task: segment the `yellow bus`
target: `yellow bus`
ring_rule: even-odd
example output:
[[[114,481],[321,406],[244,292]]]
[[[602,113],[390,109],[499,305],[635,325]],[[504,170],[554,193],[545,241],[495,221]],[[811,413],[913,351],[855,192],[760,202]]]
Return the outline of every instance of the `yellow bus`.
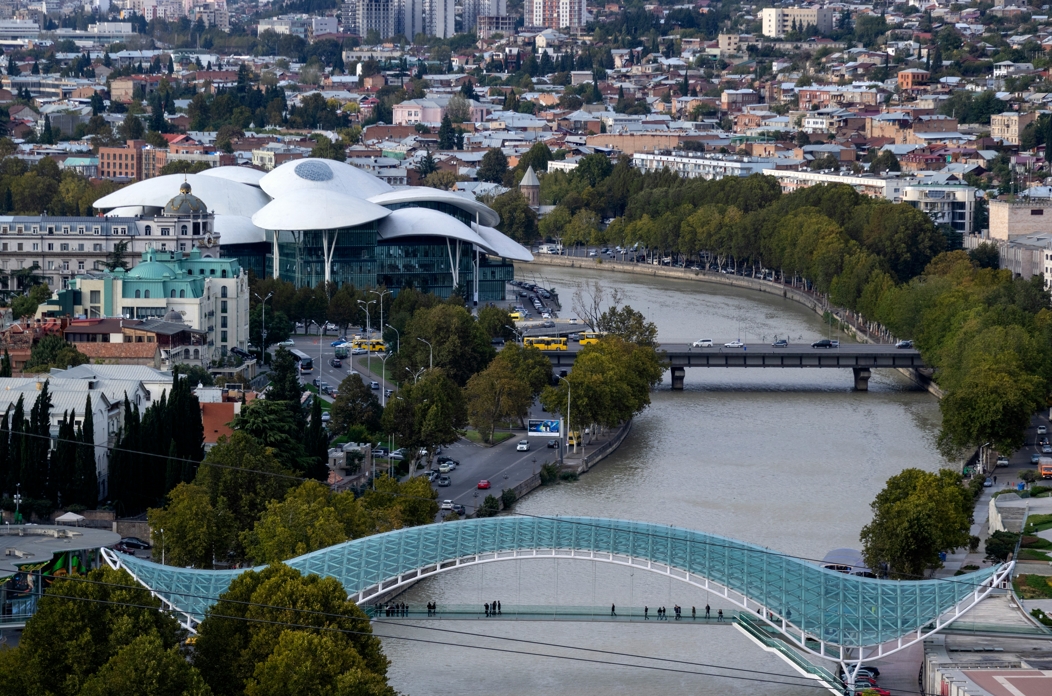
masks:
[[[509,314],[510,319],[515,322],[522,321],[524,317],[521,313],[517,312],[513,312]]]
[[[357,350],[364,349],[373,352],[386,352],[387,348],[385,343],[381,340],[377,339],[357,339],[351,342],[352,349]]]
[[[598,343],[603,334],[592,331],[581,333],[580,345],[589,345]]]
[[[540,350],[563,351],[568,350],[568,343],[566,337],[524,337],[524,347],[534,347]]]

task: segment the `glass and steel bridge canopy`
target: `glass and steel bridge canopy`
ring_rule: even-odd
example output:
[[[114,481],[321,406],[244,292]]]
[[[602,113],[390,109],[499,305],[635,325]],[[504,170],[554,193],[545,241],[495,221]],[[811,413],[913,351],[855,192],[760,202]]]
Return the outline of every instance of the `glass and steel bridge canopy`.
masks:
[[[771,619],[799,644],[812,640],[826,646],[861,650],[919,635],[930,624],[945,625],[947,611],[962,612],[983,597],[1007,569],[997,566],[953,578],[912,581],[877,580],[842,574],[759,546],[696,531],[642,522],[591,518],[543,518],[505,516],[407,528],[347,542],[289,560],[286,564],[304,573],[337,578],[359,604],[380,593],[437,572],[475,563],[534,558],[577,558],[623,564],[662,573],[708,589],[723,588],[723,597],[739,596],[736,603]],[[175,610],[197,623],[243,570],[210,571],[165,566],[107,550],[110,565],[121,566]]]

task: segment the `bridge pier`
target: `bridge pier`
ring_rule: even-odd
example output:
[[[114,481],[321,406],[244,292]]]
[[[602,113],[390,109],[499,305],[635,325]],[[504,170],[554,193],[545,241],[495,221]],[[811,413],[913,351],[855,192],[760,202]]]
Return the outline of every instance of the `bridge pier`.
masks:
[[[675,391],[682,391],[684,387],[685,367],[674,367],[669,368],[671,369],[671,381],[672,379],[671,388]]]
[[[868,368],[853,367],[852,369],[854,378],[854,389],[857,391],[868,391],[868,383],[871,376],[871,370]]]

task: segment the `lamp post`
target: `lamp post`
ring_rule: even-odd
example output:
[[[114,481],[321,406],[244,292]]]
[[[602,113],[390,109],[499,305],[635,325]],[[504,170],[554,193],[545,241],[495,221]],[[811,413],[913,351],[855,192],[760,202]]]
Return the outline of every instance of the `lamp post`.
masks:
[[[504,328],[511,330],[515,334],[517,341],[521,343],[524,332],[520,333],[519,329],[508,325],[504,325]]]
[[[319,363],[318,368],[319,380],[323,367],[323,342],[322,338],[323,334],[324,326],[315,320],[311,320],[310,323],[319,326]],[[319,399],[320,397],[320,390],[319,392]]]
[[[358,300],[358,304],[364,306],[367,317],[367,338],[371,339],[371,322],[370,318],[369,305],[375,303],[375,301],[368,301]],[[372,350],[367,342],[367,371],[371,372],[371,360]]]
[[[20,483],[16,485],[16,492],[13,498],[16,507],[14,520],[17,525],[21,520],[20,509],[20,504],[22,500],[22,496],[20,494]]]
[[[164,532],[163,528],[159,530],[161,535],[162,559],[162,565],[165,565],[165,553]]]
[[[396,344],[396,352],[400,352],[400,333],[398,329],[389,324],[385,324],[386,328],[390,328],[396,332],[397,341]]]
[[[409,367],[404,368],[414,377],[414,384],[417,383],[420,375],[424,370],[424,368],[420,368],[419,370],[414,373]]]
[[[431,343],[426,340],[422,338],[418,337],[417,340],[423,342],[429,346],[430,353],[429,364],[429,370],[433,369],[433,347]]]
[[[261,300],[262,307],[261,324],[261,344],[260,348],[261,360],[265,365],[265,350],[266,346],[265,342],[266,338],[265,323],[265,303],[273,296],[273,291],[264,298],[257,293],[253,293],[257,298]]]
[[[571,432],[570,425],[570,413],[572,390],[572,386],[566,377],[559,376],[559,379],[566,382],[568,387],[566,429],[566,433],[567,447],[568,445],[569,433]],[[560,448],[560,464],[562,464],[564,455],[565,446]]]
[[[381,359],[383,364],[381,378],[382,402],[382,407],[386,407],[386,360],[390,358],[392,354],[388,352]]]
[[[383,296],[387,294],[391,294],[390,290],[385,289],[384,291],[370,290],[369,293],[378,295],[378,302],[380,306],[380,325],[381,339],[382,337],[382,329],[384,325],[383,316]]]

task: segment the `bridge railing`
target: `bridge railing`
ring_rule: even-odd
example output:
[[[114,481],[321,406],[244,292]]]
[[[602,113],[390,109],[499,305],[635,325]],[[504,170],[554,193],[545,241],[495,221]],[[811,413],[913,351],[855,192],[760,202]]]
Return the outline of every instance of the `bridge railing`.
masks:
[[[681,607],[681,617],[677,619],[672,606],[667,607],[667,616],[658,617],[656,606],[642,607],[615,606],[613,614],[610,606],[534,605],[502,605],[499,612],[492,612],[488,617],[484,605],[437,604],[434,613],[427,611],[426,604],[410,604],[405,611],[396,608],[401,603],[388,602],[361,606],[368,616],[375,619],[405,619],[488,620],[618,622],[664,621],[670,623],[704,625],[730,625],[742,612],[725,608],[721,622],[717,609],[712,609],[708,618],[704,617],[704,607],[698,608],[695,616],[691,616],[691,607]]]

